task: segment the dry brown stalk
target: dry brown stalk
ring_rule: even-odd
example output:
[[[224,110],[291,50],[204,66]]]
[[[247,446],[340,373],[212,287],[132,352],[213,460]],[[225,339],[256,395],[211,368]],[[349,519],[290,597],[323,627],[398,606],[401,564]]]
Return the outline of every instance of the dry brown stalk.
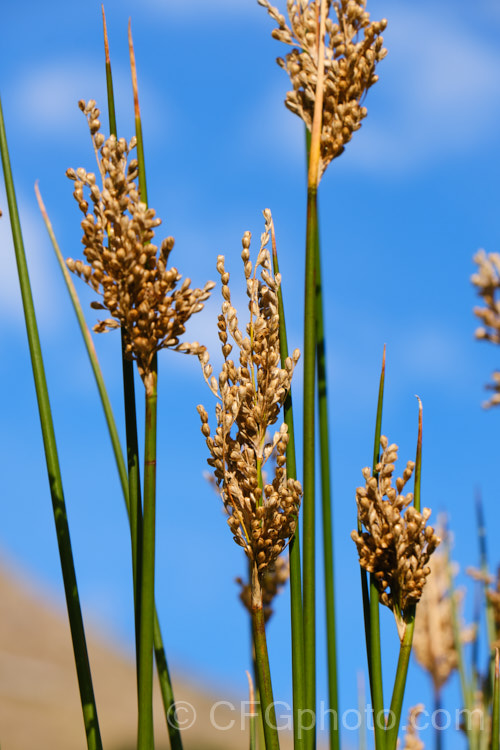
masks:
[[[381,34],[386,27],[388,21],[371,22],[366,9],[366,0],[287,0],[288,25],[284,15],[267,0],[258,0],[278,26],[271,34],[274,38],[292,47],[292,51],[276,62],[289,73],[293,89],[286,96],[285,104],[294,113],[301,117],[309,130],[313,130],[318,81],[323,90],[319,100],[322,112],[320,159],[318,178],[322,176],[329,163],[343,152],[344,148],[368,113],[362,102],[367,91],[378,79],[375,70],[377,63],[387,55]]]
[[[122,326],[126,345],[125,356],[136,361],[147,390],[151,376],[150,370],[154,355],[161,349],[170,348],[189,354],[199,354],[205,349],[198,343],[180,343],[188,318],[201,310],[216,283],[208,282],[203,289],[192,289],[188,278],[179,286],[181,275],[176,268],[167,268],[168,259],[174,245],[174,238],[166,237],[159,250],[152,242],[156,228],[161,222],[153,210],[141,202],[137,183],[138,163],[129,157],[136,144],[135,137],[129,142],[111,136],[106,140],[100,130],[99,113],[94,100],[87,102],[80,101],[79,106],[87,118],[96,155],[101,188],[95,174],[82,169],[68,169],[66,174],[75,184],[73,195],[85,217],[82,222],[84,254],[88,264],[70,258],[66,261],[69,269],[85,280],[102,298],[102,302],[91,302],[93,309],[109,311],[111,317],[98,322],[93,331],[101,332]],[[91,213],[85,191],[90,197]]]
[[[473,274],[471,278],[473,285],[477,287],[479,295],[484,303],[484,307],[476,306],[474,310],[475,315],[480,319],[483,325],[477,328],[475,334],[477,339],[490,341],[496,344],[500,344],[500,301],[499,297],[500,283],[500,253],[487,253],[482,249],[473,257],[478,266],[477,273]],[[490,399],[482,405],[486,408],[500,404],[500,371],[494,371],[492,375],[493,382],[485,387],[494,392]]]
[[[272,436],[268,435],[269,428],[277,422],[290,387],[294,368],[300,355],[296,349],[282,369],[280,363],[278,296],[280,276],[273,276],[268,244],[270,235],[271,213],[267,209],[264,213],[266,224],[255,266],[250,261],[250,232],[244,233],[242,257],[249,301],[250,320],[243,334],[238,325],[237,313],[231,302],[228,273],[225,268],[224,256],[218,256],[217,269],[221,277],[223,304],[218,320],[219,337],[224,361],[218,379],[214,377],[207,351],[199,355],[205,379],[218,401],[216,412],[217,427],[212,437],[208,421],[208,415],[203,406],[198,406],[202,428],[211,456],[208,460],[213,469],[235,541],[242,546],[260,577],[265,569],[275,561],[293,535],[302,492],[300,482],[287,477],[286,464],[287,428],[284,423]],[[274,452],[277,459],[272,481],[264,483],[262,473],[264,466]],[[229,357],[235,345],[239,351],[239,367]]]
[[[430,556],[440,542],[431,526],[425,526],[432,510],[424,508],[420,514],[412,505],[413,493],[402,495],[401,492],[411,477],[414,469],[414,462],[409,461],[401,478],[397,478],[393,488],[392,480],[399,449],[395,444],[389,445],[387,437],[381,436],[380,444],[383,451],[374,476],[369,468],[362,469],[366,486],[356,488],[356,498],[359,519],[365,531],[360,534],[354,530],[351,535],[357,547],[361,566],[374,575],[381,602],[393,611],[400,634],[404,631],[404,613],[408,606],[417,603],[421,597],[426,579],[430,571],[428,564]]]
[[[413,643],[413,650],[417,661],[431,676],[435,694],[439,695],[442,688],[454,670],[458,669],[458,656],[455,645],[453,626],[453,606],[449,585],[449,562],[446,554],[439,551],[431,557],[430,570],[422,597],[417,608],[415,629]],[[474,639],[474,627],[460,627],[460,637],[463,644]],[[458,609],[463,597],[459,591],[454,593]],[[438,532],[440,537],[445,533]]]

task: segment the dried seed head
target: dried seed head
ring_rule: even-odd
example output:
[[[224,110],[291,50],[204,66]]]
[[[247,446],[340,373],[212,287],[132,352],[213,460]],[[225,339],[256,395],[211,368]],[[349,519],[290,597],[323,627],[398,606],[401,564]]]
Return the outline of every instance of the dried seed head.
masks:
[[[362,102],[367,91],[378,79],[375,70],[377,63],[387,55],[381,34],[386,27],[388,21],[371,22],[369,14],[365,10],[367,0],[326,0],[327,11],[324,61],[320,61],[324,67],[324,73],[320,176],[332,160],[343,152],[345,145],[351,138],[353,133],[360,128],[367,111]],[[288,72],[294,90],[287,93],[285,104],[293,112],[302,118],[310,131],[312,126],[318,74],[319,36],[318,3],[314,0],[287,0],[288,20],[267,0],[258,0],[278,26],[271,34],[274,38],[292,47],[292,51],[278,60],[278,64]]]
[[[265,623],[267,623],[274,611],[272,607],[274,599],[280,592],[287,582],[289,577],[289,562],[285,557],[280,556],[265,569],[261,577],[262,599]],[[240,577],[235,580],[240,585],[240,599],[247,610],[252,614],[252,597],[251,584],[244,582]]]
[[[396,489],[391,485],[399,448],[395,444],[389,445],[386,436],[381,436],[381,445],[383,452],[374,477],[368,468],[364,469],[365,486],[357,488],[356,493],[359,520],[365,530],[360,533],[353,531],[351,535],[357,547],[361,566],[374,575],[381,602],[393,610],[401,635],[405,610],[420,600],[426,578],[430,571],[428,564],[430,556],[440,542],[431,527],[425,525],[432,511],[425,507],[420,514],[411,504],[414,494],[400,494],[413,473],[414,463],[408,461],[403,477],[396,480]]]
[[[160,251],[152,242],[156,227],[161,223],[154,211],[141,202],[137,183],[138,163],[129,157],[135,146],[135,137],[130,142],[110,136],[106,141],[100,132],[99,113],[94,101],[80,101],[79,106],[87,118],[98,162],[102,188],[96,184],[96,176],[82,168],[67,170],[67,175],[74,183],[74,196],[85,217],[82,222],[84,253],[87,263],[67,259],[69,269],[84,279],[102,298],[102,302],[92,303],[94,308],[107,310],[112,316],[97,323],[93,331],[102,332],[119,327],[123,328],[127,357],[136,360],[143,380],[147,385],[154,354],[163,348],[172,348],[181,352],[199,355],[205,349],[196,342],[192,344],[179,342],[189,318],[201,310],[215,284],[209,281],[203,289],[192,289],[188,278],[179,286],[182,276],[175,268],[167,269],[166,264],[174,243],[171,237],[163,241]]]
[[[217,269],[221,277],[223,302],[218,328],[224,360],[221,373],[215,379],[205,351],[200,357],[205,381],[219,401],[216,407],[217,426],[213,437],[209,430],[207,413],[203,407],[198,407],[210,455],[208,462],[214,469],[215,478],[228,514],[228,522],[235,540],[257,566],[260,574],[276,559],[294,533],[302,491],[300,482],[287,477],[286,466],[287,428],[284,424],[270,437],[268,431],[278,420],[290,387],[298,351],[282,369],[280,357],[278,299],[279,280],[273,277],[269,252],[267,248],[272,222],[269,212],[257,260],[253,267],[249,258],[250,234],[244,234],[242,258],[249,302],[249,322],[244,330],[240,329],[236,310],[232,305],[224,255],[217,258]],[[277,457],[273,481],[264,482],[262,470],[271,456]],[[239,364],[229,357],[234,347],[239,350]]]
[[[419,739],[417,725],[417,718],[424,710],[424,704],[418,704],[417,706],[410,708],[408,716],[407,727],[402,750],[424,750],[424,743]],[[399,747],[399,741],[398,743],[398,749]]]
[[[454,670],[458,669],[458,655],[456,650],[453,623],[453,602],[451,597],[455,596],[455,606],[458,612],[463,597],[460,591],[450,592],[450,564],[447,554],[439,550],[431,559],[429,567],[431,571],[427,579],[423,594],[417,608],[413,644],[416,660],[430,675],[436,692],[440,691]],[[462,626],[460,630],[460,637],[463,644],[474,639],[474,628]],[[438,534],[443,539],[445,532],[440,527]]]
[[[476,329],[475,335],[478,339],[490,341],[496,344],[500,344],[500,300],[499,296],[500,286],[500,253],[486,253],[481,249],[473,258],[478,266],[478,271],[470,277],[473,285],[477,287],[479,295],[484,303],[484,307],[475,307],[474,312],[483,324]],[[482,405],[486,408],[500,404],[500,372],[496,371],[492,373],[493,383],[486,385],[487,389],[493,391],[491,398]]]

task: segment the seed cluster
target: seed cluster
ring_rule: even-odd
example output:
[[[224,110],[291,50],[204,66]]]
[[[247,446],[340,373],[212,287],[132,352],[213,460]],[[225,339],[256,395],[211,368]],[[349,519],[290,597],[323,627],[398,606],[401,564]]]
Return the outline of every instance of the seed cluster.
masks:
[[[290,388],[294,369],[299,357],[297,349],[281,368],[279,332],[278,294],[280,275],[273,276],[269,252],[267,248],[272,220],[270,211],[264,211],[266,225],[255,267],[250,260],[250,232],[245,232],[242,255],[250,319],[244,334],[238,326],[237,312],[231,303],[228,273],[225,268],[224,256],[218,256],[217,267],[222,283],[222,311],[218,318],[218,332],[224,360],[218,380],[214,376],[207,351],[199,355],[206,381],[218,401],[216,408],[217,427],[212,438],[206,410],[198,405],[204,434],[211,457],[207,461],[212,468],[228,515],[228,522],[236,542],[243,547],[250,560],[255,563],[260,574],[276,559],[294,533],[302,491],[300,483],[286,475],[286,451],[289,438],[285,423],[271,437],[267,432],[277,421]],[[264,483],[262,469],[273,453],[277,464],[272,482]],[[235,344],[239,352],[239,367],[229,357]]]
[[[267,623],[271,617],[274,611],[272,605],[275,598],[286,584],[289,578],[289,563],[285,556],[280,556],[265,569],[261,577],[262,601],[265,622]],[[250,583],[245,583],[240,577],[235,580],[240,586],[240,600],[248,611],[252,614],[252,591]]]
[[[397,478],[393,488],[392,481],[398,454],[398,446],[394,444],[389,445],[386,437],[382,436],[380,441],[383,452],[374,476],[369,468],[362,469],[366,486],[357,488],[356,497],[359,521],[366,530],[360,534],[354,530],[351,535],[357,547],[361,566],[374,575],[381,602],[394,612],[399,628],[401,615],[410,604],[415,604],[421,597],[426,578],[430,571],[428,564],[430,556],[440,542],[432,527],[425,525],[432,512],[427,507],[420,513],[411,505],[413,494],[401,495],[402,491],[412,475],[415,463],[409,460],[401,478]]]
[[[94,101],[86,103],[80,100],[79,105],[87,118],[95,151],[102,188],[97,183],[96,175],[83,169],[68,169],[66,174],[74,183],[74,196],[85,217],[82,222],[84,253],[87,263],[69,258],[67,262],[69,269],[81,277],[98,293],[102,295],[102,301],[90,303],[94,309],[107,310],[111,317],[97,323],[93,330],[100,333],[120,326],[124,332],[126,356],[137,361],[139,371],[147,387],[154,354],[163,348],[172,348],[187,353],[198,354],[204,349],[196,342],[192,344],[179,342],[189,318],[201,310],[215,284],[209,281],[203,289],[192,289],[188,278],[179,286],[181,275],[176,268],[167,268],[168,259],[174,245],[174,238],[168,237],[163,241],[159,250],[152,242],[156,228],[161,222],[153,210],[141,201],[137,183],[138,173],[138,161],[129,157],[136,144],[135,137],[128,144],[124,138],[118,139],[112,135],[107,140],[100,131],[99,112]],[[93,208],[90,212],[86,193]]]
[[[480,319],[483,325],[476,329],[475,335],[478,339],[490,341],[496,344],[500,344],[500,301],[499,297],[500,285],[500,253],[487,253],[481,250],[473,257],[478,266],[478,271],[471,278],[472,283],[476,286],[485,306],[483,307],[475,306],[474,311],[475,315]],[[492,373],[493,383],[487,385],[487,389],[494,391],[490,399],[483,405],[487,408],[500,404],[500,370]]]
[[[370,22],[370,15],[365,9],[367,0],[342,0],[338,2],[326,1],[328,15],[333,7],[335,17],[326,17],[326,31],[324,61],[324,89],[320,176],[332,160],[341,154],[355,131],[359,129],[368,111],[361,104],[367,91],[379,79],[375,72],[376,64],[386,56],[387,51],[383,46],[382,34],[388,21]],[[294,48],[283,58],[278,58],[277,62],[290,76],[293,90],[287,93],[285,104],[294,113],[301,117],[311,132],[312,128],[318,74],[319,42],[319,13],[317,0],[287,0],[289,26],[284,16],[266,0],[258,0],[278,26],[272,33],[272,37]]]

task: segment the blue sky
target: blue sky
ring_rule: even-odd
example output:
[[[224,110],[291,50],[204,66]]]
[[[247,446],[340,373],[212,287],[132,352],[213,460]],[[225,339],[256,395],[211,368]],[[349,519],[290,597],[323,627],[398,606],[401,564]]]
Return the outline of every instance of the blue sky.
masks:
[[[424,404],[423,502],[435,511],[448,511],[455,537],[455,554],[463,569],[477,561],[473,509],[474,488],[480,485],[484,497],[492,563],[497,564],[499,411],[483,412],[484,387],[500,358],[494,347],[474,341],[472,256],[479,247],[499,251],[500,10],[493,0],[470,3],[440,0],[406,3],[376,0],[368,4],[373,18],[387,17],[386,46],[390,52],[379,68],[380,80],[367,97],[368,118],[322,181],[320,199],[331,398],[332,453],[342,708],[356,707],[356,670],[364,668],[356,551],[349,535],[355,524],[354,488],[362,481],[361,468],[370,462],[377,385],[383,344],[387,344],[387,384],[383,432],[400,445],[402,463],[414,455],[418,393]],[[164,222],[157,236],[175,235],[174,264],[198,286],[216,277],[216,254],[224,253],[234,286],[241,282],[240,239],[246,228],[254,233],[254,251],[263,227],[261,210],[270,207],[275,220],[291,346],[301,347],[305,177],[302,123],[282,106],[289,80],[273,61],[283,50],[270,36],[272,21],[252,0],[170,3],[166,0],[106,3],[120,134],[131,137],[133,128],[126,34],[128,17],[132,17],[143,119],[150,202]],[[94,98],[104,109],[105,93],[99,2],[10,3],[3,9],[0,86],[55,419],[77,569],[85,613],[131,645],[133,627],[127,523],[104,423],[78,329],[34,199],[33,185],[37,178],[64,255],[81,258],[79,216],[65,169],[93,165],[93,153],[78,99]],[[165,351],[160,358],[160,399],[157,598],[171,661],[197,679],[244,692],[248,657],[247,624],[233,579],[245,569],[241,551],[233,544],[217,499],[204,480],[206,452],[195,404],[213,405],[196,360]],[[2,254],[0,281],[3,492],[0,508],[0,545],[4,553],[54,591],[62,590],[39,427],[8,225],[4,217],[0,223]],[[283,594],[269,630],[277,696],[290,701],[287,596]],[[121,408],[118,334],[97,336],[96,344],[118,419]],[[220,301],[217,289],[207,309],[194,320],[188,338],[202,340],[215,355],[218,348],[215,321]],[[410,678],[408,705],[427,697],[427,681],[415,665]],[[395,656],[395,631],[389,612],[385,618],[388,687]],[[324,697],[323,634],[320,630],[320,697]],[[81,283],[79,289],[91,324],[90,295]],[[295,382],[296,404],[300,406],[301,366]],[[5,209],[4,189],[0,184],[0,205]]]

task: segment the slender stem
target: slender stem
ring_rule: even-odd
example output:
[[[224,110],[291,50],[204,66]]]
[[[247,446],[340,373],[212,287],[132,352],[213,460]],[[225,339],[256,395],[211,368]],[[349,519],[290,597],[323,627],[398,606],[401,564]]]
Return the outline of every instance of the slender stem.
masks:
[[[414,486],[414,499],[413,503],[416,511],[420,513],[421,505],[421,478],[422,456],[422,421],[423,409],[421,400],[417,395],[416,397],[419,403],[418,424],[418,432],[416,456],[415,463]]]
[[[157,371],[154,363],[149,374],[150,378],[146,390],[144,469],[144,502],[143,525],[142,568],[140,631],[139,694],[138,750],[150,750],[154,747],[153,730],[153,708],[152,704],[153,682],[154,599],[155,559],[156,464],[157,412]]]
[[[496,647],[495,653],[494,682],[492,716],[491,750],[500,750],[500,686],[499,663],[499,651]]]
[[[249,741],[249,750],[256,750],[257,746],[257,717],[254,686],[251,674],[247,670],[246,672],[249,689],[249,706],[251,713],[250,712]]]
[[[317,192],[321,174],[321,136],[323,120],[325,36],[327,9],[326,0],[317,0],[318,26],[317,48],[318,52],[314,110],[311,131],[311,142],[308,164],[307,215],[305,265],[304,328],[303,464],[303,536],[303,600],[305,679],[305,708],[314,720],[311,727],[306,730],[306,749],[313,750],[316,746],[316,652],[315,629],[315,402],[316,340],[316,263],[319,240],[317,201]]]
[[[35,191],[38,204],[70,296],[84,341],[87,351],[102,404],[111,441],[120,481],[127,509],[129,512],[129,503],[127,471],[114,416],[93,342],[71,275],[65,263],[44,204],[38,185],[36,183]]]
[[[289,545],[291,623],[292,673],[294,736],[294,750],[303,750],[303,737],[299,728],[304,706],[304,649],[300,543],[299,534],[299,524],[297,519],[296,531]],[[284,420],[288,428],[289,441],[287,448],[287,477],[297,479],[294,423],[292,397],[290,391],[284,405]],[[288,347],[282,290],[280,286],[278,293],[278,302],[281,365],[284,369],[288,353]],[[271,232],[273,267],[275,275],[279,273],[277,250],[273,223],[271,221]]]
[[[175,700],[173,691],[171,678],[169,670],[158,617],[156,608],[155,606],[154,617],[154,632],[153,639],[155,658],[158,675],[163,706],[170,740],[171,750],[182,750],[182,741],[175,711]]]
[[[0,146],[11,225],[31,358],[49,481],[67,608],[80,693],[83,717],[89,750],[102,750],[102,745],[87,648],[73,557],[54,429],[41,349],[18,210],[10,161],[2,108],[0,100]]]
[[[386,731],[386,750],[396,750],[402,707],[406,684],[407,675],[412,646],[415,620],[415,606],[413,605],[408,607],[408,612],[405,616],[405,621],[406,625],[403,638],[401,642],[397,667],[388,721],[388,727]]]
[[[252,568],[252,621],[256,669],[258,688],[262,710],[263,725],[266,750],[279,750],[279,742],[269,663],[266,637],[261,588],[255,563]]]
[[[361,575],[365,629],[365,636],[367,644],[367,656],[370,686],[374,716],[374,725],[376,750],[385,750],[385,727],[380,630],[379,605],[379,593],[375,583],[374,575],[370,575],[370,588],[368,592],[368,577],[366,572],[361,568]],[[375,428],[372,473],[376,477],[380,454],[380,444],[385,383],[386,348],[384,346],[378,396]],[[361,524],[358,516],[358,533],[361,533]]]
[[[335,607],[335,588],[333,544],[331,476],[330,467],[330,443],[328,417],[328,400],[326,352],[323,306],[321,263],[319,237],[317,237],[316,256],[317,281],[316,290],[316,331],[319,429],[321,478],[322,516],[326,622],[329,708],[333,712],[330,716],[329,738],[330,750],[340,750],[340,735],[338,721],[338,686]]]
[[[492,690],[494,680],[495,660],[495,648],[494,644],[497,639],[495,621],[494,609],[492,600],[487,594],[488,585],[485,580],[489,573],[487,546],[486,526],[484,516],[484,512],[481,494],[478,490],[476,493],[476,508],[477,528],[480,556],[480,567],[484,577],[481,587],[485,603],[487,632],[489,651],[490,681],[490,690]]]
[[[465,662],[463,644],[460,627],[460,617],[457,605],[457,595],[454,584],[452,565],[450,559],[449,542],[447,536],[445,536],[445,548],[447,564],[448,582],[454,641],[454,645],[457,657],[458,669],[464,706],[467,718],[471,717],[474,706],[473,691],[467,673]],[[464,730],[467,736],[469,743],[469,750],[476,746],[476,741],[474,729],[469,724],[467,720]]]
[[[442,707],[441,702],[441,692],[439,688],[435,688],[434,693],[434,715],[435,717],[439,715],[441,711]],[[435,727],[435,750],[442,750],[442,730],[440,726],[436,724]]]
[[[303,608],[304,632],[305,696],[305,707],[310,717],[315,717],[316,709],[316,655],[315,632],[315,387],[316,331],[315,319],[316,301],[316,248],[318,231],[317,212],[317,189],[308,189],[307,212],[305,295],[304,340],[303,454]],[[315,746],[315,723],[305,731],[307,749],[312,750]]]
[[[130,61],[134,102],[135,123],[135,127],[137,143],[138,165],[138,173],[141,201],[148,204],[144,151],[144,144],[142,130],[142,124],[139,101],[138,90],[137,72],[131,27],[131,21],[129,18],[128,32]]]
[[[136,669],[139,674],[139,652],[140,598],[139,584],[141,577],[142,553],[142,506],[140,480],[138,437],[133,362],[125,357],[126,342],[124,329],[121,328],[122,370],[127,453],[129,510],[133,579],[135,624],[136,654]],[[109,123],[111,134],[118,138],[115,106],[113,82],[105,13],[102,5],[106,80]]]
[[[371,680],[372,700],[374,715],[375,746],[376,750],[385,750],[386,745],[385,738],[385,726],[381,652],[380,635],[379,606],[379,593],[375,584],[374,575],[370,573],[370,648]]]
[[[135,588],[138,605],[136,614],[137,622],[141,621],[140,603],[142,598],[140,591],[142,577],[141,562],[143,558],[142,544],[143,534],[143,521],[142,512],[135,400],[135,394],[133,388],[133,371],[124,357],[124,379],[125,409],[127,425],[127,438],[129,462],[129,475],[130,493],[135,502],[131,499],[131,518],[136,520],[131,524],[132,544],[136,546],[135,556],[137,568],[135,575]],[[153,638],[155,657],[164,711],[172,750],[182,750],[182,741],[175,710],[175,702],[173,688],[157,611],[155,606]],[[139,173],[139,187],[142,201],[147,204],[147,188],[142,125],[139,102],[136,63],[130,21],[128,32],[134,103],[135,122]],[[155,357],[154,368],[157,373],[157,362]]]
[[[415,622],[416,605],[412,604],[405,607],[404,616],[404,631],[401,643],[393,691],[386,735],[386,750],[396,750],[403,701],[411,652]],[[422,401],[417,397],[419,403],[418,420],[418,427],[414,482],[414,507],[420,512],[421,480],[422,456]]]

